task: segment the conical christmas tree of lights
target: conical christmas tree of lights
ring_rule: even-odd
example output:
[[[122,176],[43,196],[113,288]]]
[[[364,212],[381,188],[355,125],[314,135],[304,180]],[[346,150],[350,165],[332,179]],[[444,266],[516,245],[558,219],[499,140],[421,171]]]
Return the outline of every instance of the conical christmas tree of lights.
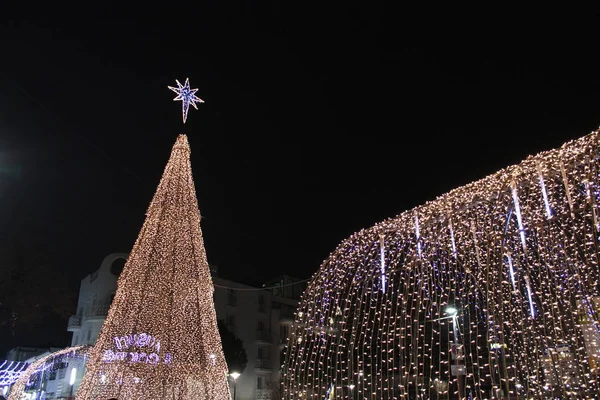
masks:
[[[190,150],[186,135],[179,135],[148,211],[145,221],[118,282],[118,289],[96,344],[89,357],[86,373],[77,394],[77,399],[173,399],[230,400],[230,394],[227,379],[227,368],[222,349],[213,301],[213,288],[200,227],[200,217],[190,163]]]

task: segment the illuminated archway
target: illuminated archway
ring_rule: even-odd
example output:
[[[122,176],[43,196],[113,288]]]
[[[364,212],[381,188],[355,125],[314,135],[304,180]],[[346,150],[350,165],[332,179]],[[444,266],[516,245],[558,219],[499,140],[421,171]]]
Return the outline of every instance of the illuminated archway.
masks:
[[[70,359],[85,359],[92,346],[79,346],[71,347],[57,351],[47,355],[32,363],[26,370],[17,380],[12,387],[10,393],[8,400],[20,400],[25,393],[28,382],[37,374],[41,373],[52,366],[54,360],[65,356]]]
[[[467,398],[548,398],[592,398],[600,393],[598,360],[600,355],[600,272],[598,266],[600,179],[600,151],[598,131],[558,149],[538,154],[485,178],[452,191],[424,205],[360,231],[341,243],[322,265],[305,292],[299,306],[289,341],[284,370],[284,399],[371,399],[456,398],[459,391]]]

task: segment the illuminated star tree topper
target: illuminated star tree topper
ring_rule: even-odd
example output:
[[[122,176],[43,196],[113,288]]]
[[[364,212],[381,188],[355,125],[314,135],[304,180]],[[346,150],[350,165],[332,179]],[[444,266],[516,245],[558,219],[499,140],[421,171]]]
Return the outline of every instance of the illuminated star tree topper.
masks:
[[[196,109],[198,109],[196,103],[203,103],[205,102],[194,94],[199,90],[197,89],[190,89],[189,78],[186,78],[184,86],[177,79],[176,82],[179,87],[174,87],[168,86],[169,89],[177,93],[177,96],[172,100],[177,101],[182,101],[182,111],[183,121],[185,125],[187,117],[188,111],[190,104]]]

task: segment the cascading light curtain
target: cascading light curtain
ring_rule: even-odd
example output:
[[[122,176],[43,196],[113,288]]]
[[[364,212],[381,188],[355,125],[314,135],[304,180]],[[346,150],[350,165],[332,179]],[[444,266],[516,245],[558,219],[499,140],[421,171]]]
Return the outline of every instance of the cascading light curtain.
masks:
[[[222,349],[213,301],[213,287],[200,228],[200,217],[190,162],[190,150],[186,135],[179,135],[156,192],[147,212],[143,226],[118,281],[118,289],[99,337],[90,355],[85,376],[77,393],[77,400],[115,399],[135,399],[230,400],[227,378],[227,368]]]
[[[598,266],[600,179],[599,131],[554,150],[540,153],[483,179],[454,190],[426,204],[358,232],[340,244],[319,269],[302,297],[287,347],[283,381],[284,399],[385,399],[506,398],[597,398],[600,394],[599,372],[600,340],[600,272]]]

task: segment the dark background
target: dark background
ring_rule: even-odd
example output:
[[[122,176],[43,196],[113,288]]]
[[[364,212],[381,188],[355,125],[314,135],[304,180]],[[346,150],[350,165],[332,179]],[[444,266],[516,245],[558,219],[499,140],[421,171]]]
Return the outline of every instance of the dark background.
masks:
[[[394,9],[377,2],[332,4],[295,2],[209,1],[188,5],[174,1],[153,9],[150,3],[114,7],[108,3],[89,5],[23,4],[19,6],[2,5],[0,16],[0,234],[4,239],[16,235],[34,236],[51,248],[57,261],[53,267],[76,296],[80,279],[96,269],[106,254],[131,249],[178,132],[182,132],[181,104],[166,87],[188,77],[205,103],[190,111],[185,129],[192,148],[192,162],[209,261],[218,266],[222,277],[257,284],[282,273],[308,279],[341,240],[353,233],[540,151],[550,149],[590,132],[600,124],[599,17],[592,12],[544,14],[510,11]],[[0,332],[0,351],[17,345],[66,344],[66,321],[50,316],[15,336]]]

